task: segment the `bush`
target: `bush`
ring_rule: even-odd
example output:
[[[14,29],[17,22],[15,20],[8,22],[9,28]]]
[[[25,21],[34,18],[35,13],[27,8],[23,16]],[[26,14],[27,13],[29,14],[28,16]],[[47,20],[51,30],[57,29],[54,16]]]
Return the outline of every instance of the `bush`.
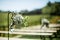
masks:
[[[57,23],[60,24],[60,20],[58,20]]]

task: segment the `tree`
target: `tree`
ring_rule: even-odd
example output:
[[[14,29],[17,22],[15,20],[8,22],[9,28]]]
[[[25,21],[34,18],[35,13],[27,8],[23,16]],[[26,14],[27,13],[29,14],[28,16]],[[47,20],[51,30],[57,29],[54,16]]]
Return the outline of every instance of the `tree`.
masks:
[[[53,5],[52,4],[50,1],[46,4],[49,6]]]
[[[23,10],[20,12],[18,13],[25,15],[23,14],[28,14],[29,11],[27,10]]]

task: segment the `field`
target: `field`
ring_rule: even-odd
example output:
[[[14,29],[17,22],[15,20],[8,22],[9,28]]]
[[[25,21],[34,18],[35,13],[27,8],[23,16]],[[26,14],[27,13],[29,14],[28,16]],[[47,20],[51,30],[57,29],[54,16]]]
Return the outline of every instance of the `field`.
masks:
[[[60,16],[55,16],[43,15],[22,15],[25,16],[23,17],[28,16],[28,19],[25,20],[28,22],[28,26],[39,25],[41,24],[41,19],[42,17],[46,17],[50,22],[51,23],[57,23],[58,20],[60,20]],[[0,31],[1,29],[1,28],[6,27],[4,28],[9,28],[7,27],[8,25],[8,13],[0,13]],[[9,14],[9,24],[12,20],[11,19],[11,16],[13,15]]]

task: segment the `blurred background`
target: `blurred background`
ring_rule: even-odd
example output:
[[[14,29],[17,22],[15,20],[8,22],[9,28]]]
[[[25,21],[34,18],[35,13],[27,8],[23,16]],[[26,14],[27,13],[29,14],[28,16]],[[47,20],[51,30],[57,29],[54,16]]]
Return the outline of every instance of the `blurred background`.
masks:
[[[41,18],[45,17],[46,18],[50,21],[51,24],[60,24],[60,0],[28,0],[30,1],[26,0],[0,0],[0,31],[8,31],[8,25],[11,21],[12,13],[14,12],[19,12],[17,13],[22,14],[23,18],[24,17],[28,16],[28,19],[26,19],[28,23],[28,28],[30,26],[41,25]],[[8,34],[0,33],[0,37],[8,37]],[[9,34],[10,37],[18,36],[16,34]],[[38,36],[37,40],[38,40],[40,36]],[[9,23],[8,24],[8,19],[9,19]],[[9,15],[9,18],[8,17],[8,13]],[[9,13],[10,11],[11,13],[9,14]],[[27,36],[30,37],[32,36]],[[35,36],[34,38],[36,38]],[[27,24],[26,23],[26,25],[27,25]]]

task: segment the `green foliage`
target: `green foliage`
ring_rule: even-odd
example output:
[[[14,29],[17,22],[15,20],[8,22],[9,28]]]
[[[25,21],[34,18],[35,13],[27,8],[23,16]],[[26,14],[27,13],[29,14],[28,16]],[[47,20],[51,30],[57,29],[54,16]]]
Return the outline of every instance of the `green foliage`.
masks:
[[[57,20],[57,23],[60,24],[60,20]]]
[[[46,15],[44,14],[50,14],[52,9],[50,7],[46,7],[42,9],[42,14]]]
[[[51,6],[52,3],[50,1],[46,4],[49,6]]]
[[[48,7],[50,6],[48,6],[42,9],[42,14],[49,14],[50,16],[50,14],[55,12],[56,10],[55,5],[53,6]]]
[[[50,22],[53,23],[59,23],[60,17],[60,16],[51,16],[50,18]]]
[[[60,2],[50,3],[50,2],[43,8],[42,9],[42,14],[43,14],[46,15],[44,14],[51,15],[60,15]]]
[[[36,25],[40,23],[39,20],[40,22],[40,15],[27,15],[29,18],[27,20],[29,26],[34,25]]]

